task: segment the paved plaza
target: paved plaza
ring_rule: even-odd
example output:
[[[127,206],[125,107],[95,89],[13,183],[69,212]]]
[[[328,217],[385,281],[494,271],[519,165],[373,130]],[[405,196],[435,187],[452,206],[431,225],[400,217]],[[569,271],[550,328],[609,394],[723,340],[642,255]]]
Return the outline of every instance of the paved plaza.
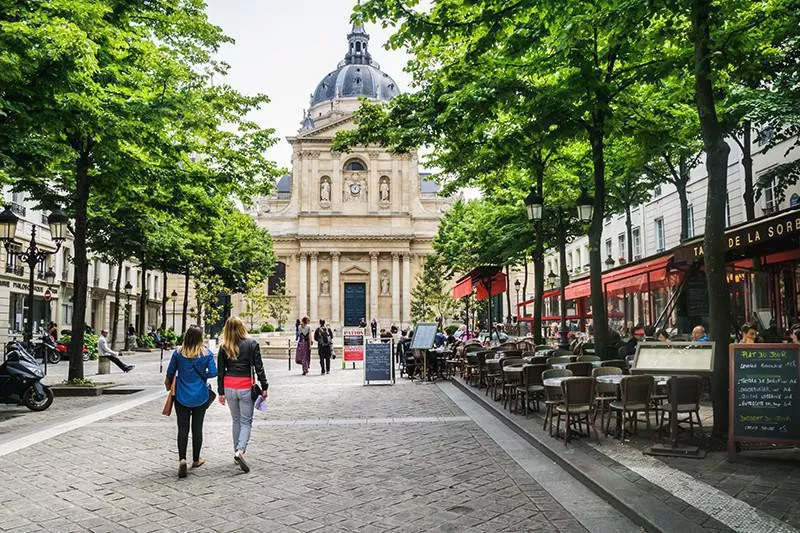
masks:
[[[266,363],[270,386],[269,413],[258,413],[248,454],[253,471],[245,475],[233,465],[228,411],[216,403],[207,414],[203,456],[207,463],[183,480],[178,480],[175,419],[160,415],[163,400],[157,353],[132,356],[137,368],[132,374],[111,373],[111,380],[142,391],[131,395],[90,398],[58,398],[50,410],[37,415],[9,405],[0,409],[0,529],[15,531],[410,531],[638,531],[642,530],[568,475],[451,384],[420,384],[402,380],[395,386],[363,387],[360,370],[342,370],[339,364],[329,375],[300,376],[297,368],[288,371],[286,361],[270,360]],[[48,382],[57,383],[67,369],[64,364],[49,368]],[[94,373],[96,362],[89,362],[86,374]]]

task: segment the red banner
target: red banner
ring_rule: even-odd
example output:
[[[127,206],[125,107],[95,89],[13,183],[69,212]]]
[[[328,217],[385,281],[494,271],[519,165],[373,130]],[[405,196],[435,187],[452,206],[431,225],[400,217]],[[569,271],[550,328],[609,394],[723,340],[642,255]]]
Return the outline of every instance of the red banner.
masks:
[[[365,330],[362,328],[343,328],[343,360],[347,362],[353,361],[364,361],[364,350]]]

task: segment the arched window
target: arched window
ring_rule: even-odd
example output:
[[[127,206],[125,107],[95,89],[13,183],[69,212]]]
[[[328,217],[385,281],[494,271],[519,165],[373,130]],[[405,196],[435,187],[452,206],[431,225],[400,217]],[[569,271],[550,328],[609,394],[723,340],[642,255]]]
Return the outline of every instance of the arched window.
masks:
[[[351,159],[345,164],[344,169],[346,171],[366,171],[367,169],[363,162],[357,159]]]
[[[277,292],[280,285],[283,284],[285,289],[286,266],[284,262],[280,261],[276,263],[274,274],[268,278],[268,294],[271,295],[275,294]]]

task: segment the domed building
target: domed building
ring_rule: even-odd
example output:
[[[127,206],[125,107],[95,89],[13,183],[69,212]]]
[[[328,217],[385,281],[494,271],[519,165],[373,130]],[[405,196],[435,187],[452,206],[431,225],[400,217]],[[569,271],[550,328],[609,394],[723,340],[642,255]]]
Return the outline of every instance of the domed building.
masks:
[[[348,154],[330,151],[336,132],[356,128],[353,117],[363,98],[386,103],[400,93],[397,83],[373,60],[369,50],[369,36],[362,25],[356,23],[347,37],[348,50],[337,68],[324,76],[314,90],[297,135],[287,138],[293,147],[292,172],[280,179],[272,196],[259,199],[257,221],[271,232],[279,262],[275,274],[268,282],[267,294],[274,294],[283,281],[292,306],[289,323],[307,314],[315,322],[322,317],[336,329],[376,318],[381,327],[410,325],[410,293],[425,256],[432,251],[432,242],[441,215],[450,201],[438,196],[438,186],[419,173],[417,153],[395,154],[379,146],[356,147]]]

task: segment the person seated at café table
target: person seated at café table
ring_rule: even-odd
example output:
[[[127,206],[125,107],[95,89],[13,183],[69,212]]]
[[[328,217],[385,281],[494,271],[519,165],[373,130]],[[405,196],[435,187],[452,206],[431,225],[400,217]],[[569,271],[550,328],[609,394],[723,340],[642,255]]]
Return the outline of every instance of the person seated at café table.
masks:
[[[692,341],[697,342],[710,342],[710,339],[706,333],[704,326],[698,325],[693,328],[692,333]]]
[[[791,343],[798,344],[800,344],[800,324],[798,324],[793,326],[791,331],[790,333]]]
[[[741,327],[740,332],[742,337],[741,344],[753,344],[758,342],[758,333],[757,328],[753,325],[749,323],[746,323]]]

